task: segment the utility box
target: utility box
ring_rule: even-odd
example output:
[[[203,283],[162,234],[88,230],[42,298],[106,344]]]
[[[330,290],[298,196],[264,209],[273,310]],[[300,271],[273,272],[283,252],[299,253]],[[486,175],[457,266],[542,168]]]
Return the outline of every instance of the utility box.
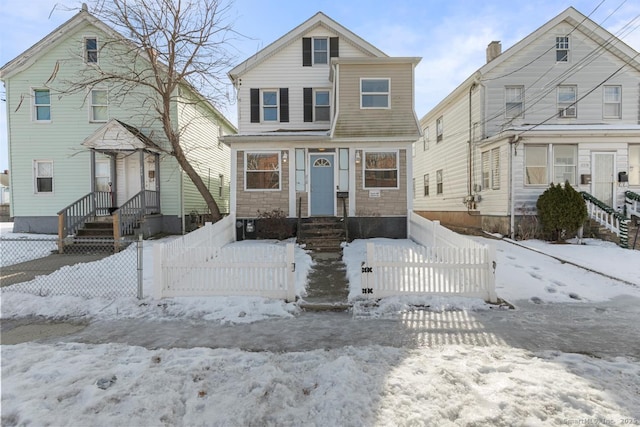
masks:
[[[623,172],[618,172],[618,182],[623,183],[629,182],[628,181],[628,175],[626,171],[621,171]]]
[[[586,185],[591,184],[591,174],[581,174],[580,177],[580,181],[581,185]]]

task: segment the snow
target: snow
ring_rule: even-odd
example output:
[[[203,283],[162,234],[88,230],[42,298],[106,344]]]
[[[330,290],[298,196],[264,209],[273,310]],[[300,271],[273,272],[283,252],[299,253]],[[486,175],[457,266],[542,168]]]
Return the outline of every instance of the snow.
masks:
[[[32,245],[22,245],[13,242],[10,244],[2,241],[3,238],[29,240],[54,239],[58,237],[54,235],[31,234],[25,233],[12,233],[13,223],[0,223],[0,267],[3,267],[44,257],[50,254],[52,250],[56,250],[57,246],[55,242],[47,243],[42,243],[36,246]]]
[[[110,342],[95,344],[64,342],[2,345],[2,425],[370,425],[497,425],[636,424],[640,422],[640,364],[638,358],[567,353],[552,347],[533,352],[499,339],[473,345],[467,340],[418,343],[410,348],[374,344],[374,335],[371,343],[301,351],[248,351],[237,348],[149,348]],[[496,246],[497,261],[496,282],[498,296],[517,306],[566,307],[640,299],[640,251],[629,251],[595,240],[586,240],[584,245],[554,245],[539,241],[517,242],[536,249],[532,251],[504,240],[477,239]],[[223,324],[232,331],[277,320],[306,317],[295,304],[250,297],[151,299],[153,241],[144,241],[144,299],[95,297],[43,296],[1,289],[3,321],[33,316],[106,322],[128,319],[159,323],[177,321]],[[433,298],[389,298],[382,301],[372,317],[360,316],[358,322],[387,322],[399,313],[416,310],[415,304],[426,306],[437,321],[439,313],[494,312],[489,304],[470,298]],[[366,240],[357,240],[343,248],[352,295],[358,287]],[[313,262],[303,248],[296,247],[296,278],[301,295]],[[545,252],[636,284],[617,281],[548,257]],[[376,239],[380,244],[414,245],[406,240]],[[283,244],[279,242],[243,242],[249,252],[254,244]],[[630,318],[625,328],[638,328],[638,319]],[[86,272],[76,278],[92,286]],[[113,259],[97,261],[108,265]],[[521,328],[518,321],[511,328]],[[350,328],[347,320],[341,327]]]

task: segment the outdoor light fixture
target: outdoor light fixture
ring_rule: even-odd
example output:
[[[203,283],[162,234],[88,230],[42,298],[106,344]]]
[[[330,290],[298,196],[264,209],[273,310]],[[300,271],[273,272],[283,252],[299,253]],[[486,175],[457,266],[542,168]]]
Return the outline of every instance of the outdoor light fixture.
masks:
[[[356,153],[355,158],[356,164],[359,164],[361,160],[361,157],[360,150],[356,150]]]
[[[282,159],[285,164],[288,160],[288,155],[287,151],[284,151],[282,155]]]

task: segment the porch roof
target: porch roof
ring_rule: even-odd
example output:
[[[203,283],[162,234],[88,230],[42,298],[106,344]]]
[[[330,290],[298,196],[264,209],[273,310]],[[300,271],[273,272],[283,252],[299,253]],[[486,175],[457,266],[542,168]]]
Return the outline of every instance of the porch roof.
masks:
[[[590,136],[607,137],[618,136],[616,137],[627,136],[640,137],[640,124],[617,124],[593,123],[591,124],[563,124],[523,125],[510,127],[499,133],[479,142],[480,145],[485,145],[508,139],[514,139],[513,143],[521,137],[532,137],[536,136],[545,137],[563,137]]]
[[[116,119],[111,119],[83,141],[82,146],[100,151],[132,151],[143,150],[158,153],[163,150],[147,136],[143,134],[140,130],[134,127]]]
[[[321,141],[330,139],[329,134],[329,130],[322,130],[318,131],[314,130],[302,130],[300,131],[283,131],[261,132],[226,135],[222,138],[225,143],[254,142],[257,140],[262,141],[279,141],[295,139],[297,141]]]

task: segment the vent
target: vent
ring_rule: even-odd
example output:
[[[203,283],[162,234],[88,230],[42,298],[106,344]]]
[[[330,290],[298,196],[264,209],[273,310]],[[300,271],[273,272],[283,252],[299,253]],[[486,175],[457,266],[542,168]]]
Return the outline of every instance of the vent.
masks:
[[[567,118],[576,117],[576,110],[575,106],[571,106],[573,107],[561,108],[558,110],[558,114],[560,118]]]

